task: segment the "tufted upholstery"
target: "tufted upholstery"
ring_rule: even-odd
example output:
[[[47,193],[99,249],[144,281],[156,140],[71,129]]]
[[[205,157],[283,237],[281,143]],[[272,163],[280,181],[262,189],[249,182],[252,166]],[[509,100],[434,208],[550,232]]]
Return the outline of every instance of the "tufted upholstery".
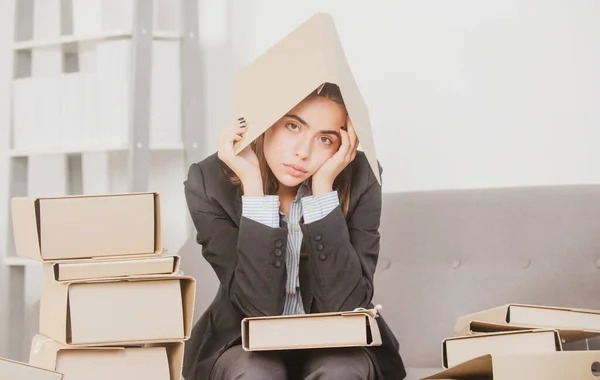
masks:
[[[600,185],[569,186],[440,191],[384,194],[381,233],[382,237],[379,263],[375,279],[376,293],[374,301],[383,305],[383,313],[400,341],[402,355],[408,367],[441,368],[441,339],[452,335],[454,320],[460,315],[511,302],[532,303],[591,308],[600,308]],[[199,248],[192,237],[181,250],[183,270],[198,279],[196,319],[211,301],[217,289],[217,280],[211,269],[201,257]]]
[[[441,367],[441,339],[452,335],[454,322],[457,316],[512,302],[595,308],[600,308],[600,250],[600,186],[559,186],[544,187],[425,192],[388,194],[384,198],[381,233],[382,237],[379,266],[376,276],[376,301],[384,306],[383,313],[401,342],[401,352],[409,367]]]

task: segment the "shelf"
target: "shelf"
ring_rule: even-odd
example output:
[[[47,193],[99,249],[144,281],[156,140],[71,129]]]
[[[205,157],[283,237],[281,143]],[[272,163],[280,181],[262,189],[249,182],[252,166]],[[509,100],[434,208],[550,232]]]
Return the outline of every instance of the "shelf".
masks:
[[[29,265],[37,263],[36,262],[30,259],[19,257],[6,257],[4,260],[4,265],[7,266],[13,267],[24,266]]]
[[[21,149],[9,150],[8,157],[23,157],[53,154],[79,154],[88,152],[121,151],[125,151],[129,148],[125,146],[88,146],[86,147],[58,148],[47,148]],[[150,151],[159,151],[182,150],[184,149],[183,143],[172,143],[168,144],[155,144],[150,147]]]
[[[131,38],[133,34],[129,31],[125,31],[121,30],[112,32],[78,36],[72,35],[67,35],[45,40],[33,40],[17,42],[13,43],[13,50],[19,51],[45,47],[63,46],[64,50],[74,50],[73,45],[80,43],[95,43],[108,40]],[[154,34],[155,39],[170,40],[177,40],[181,38],[180,33],[175,31],[155,31]]]
[[[182,38],[181,33],[180,33],[176,31],[160,30],[156,30],[154,34],[155,39],[166,40],[179,40]]]
[[[179,150],[184,150],[184,144],[182,143],[167,143],[163,144],[157,144],[150,146],[150,150],[154,151],[158,151]]]

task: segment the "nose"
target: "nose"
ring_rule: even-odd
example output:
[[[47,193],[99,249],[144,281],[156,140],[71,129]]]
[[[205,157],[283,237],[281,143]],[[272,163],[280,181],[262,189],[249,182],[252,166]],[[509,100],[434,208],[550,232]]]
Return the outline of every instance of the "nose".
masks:
[[[303,159],[305,159],[310,156],[310,151],[311,147],[310,142],[311,139],[304,136],[300,137],[299,137],[296,143],[295,150],[295,154],[298,158]]]

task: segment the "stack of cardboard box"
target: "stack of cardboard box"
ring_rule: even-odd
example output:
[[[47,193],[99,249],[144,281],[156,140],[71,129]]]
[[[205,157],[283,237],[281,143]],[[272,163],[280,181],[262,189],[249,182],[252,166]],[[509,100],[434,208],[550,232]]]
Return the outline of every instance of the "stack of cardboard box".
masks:
[[[459,317],[455,325],[455,336],[442,340],[442,360],[445,370],[424,379],[443,379],[482,378],[499,380],[560,379],[596,380],[600,374],[600,351],[564,351],[563,344],[582,340],[600,335],[600,311],[547,306],[516,304],[510,304]]]
[[[160,211],[159,195],[154,193],[44,198],[16,198],[12,200],[13,228],[17,254],[43,263],[43,280],[40,308],[39,334],[32,340],[29,365],[63,374],[67,380],[124,379],[138,378],[162,380],[180,380],[184,342],[191,333],[195,294],[195,279],[178,274],[179,256],[164,253],[161,246]]]

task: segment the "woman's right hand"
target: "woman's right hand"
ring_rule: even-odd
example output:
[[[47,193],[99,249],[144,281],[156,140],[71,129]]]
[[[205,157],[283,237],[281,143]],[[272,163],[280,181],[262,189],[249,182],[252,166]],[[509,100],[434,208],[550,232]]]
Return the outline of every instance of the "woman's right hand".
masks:
[[[241,181],[244,189],[244,195],[251,196],[264,196],[263,187],[261,174],[258,160],[256,155],[249,145],[242,150],[238,155],[234,154],[234,144],[242,139],[242,135],[246,132],[246,122],[244,118],[240,118],[235,125],[225,128],[219,136],[218,151],[218,157],[231,168]]]

